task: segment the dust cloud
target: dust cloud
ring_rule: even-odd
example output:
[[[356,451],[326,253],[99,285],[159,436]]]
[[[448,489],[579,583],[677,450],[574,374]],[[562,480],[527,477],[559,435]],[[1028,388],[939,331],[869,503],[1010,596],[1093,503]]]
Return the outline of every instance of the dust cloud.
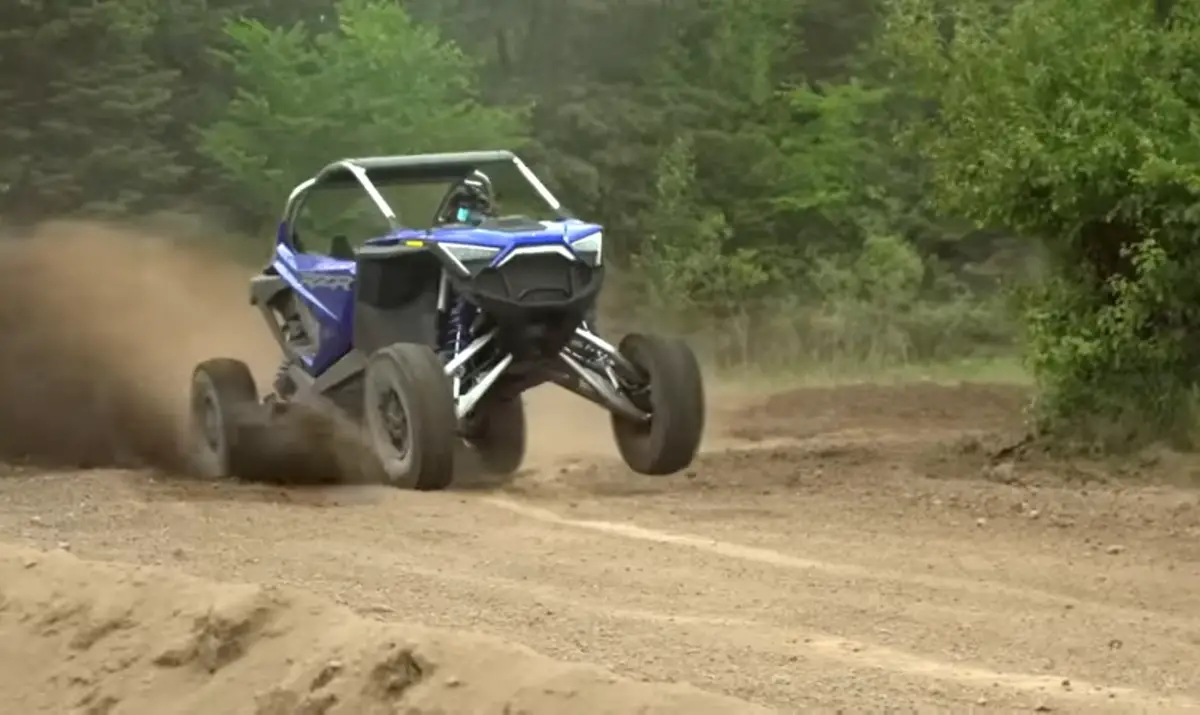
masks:
[[[247,281],[253,269],[222,257],[216,248],[126,227],[76,222],[55,222],[0,241],[0,461],[57,468],[148,467],[171,473],[186,473],[186,422],[189,379],[196,363],[221,355],[246,360],[262,386],[270,377],[279,355],[258,314],[248,304]],[[311,416],[297,414],[290,434],[275,430],[280,448],[329,439],[330,426],[316,425]],[[298,473],[314,467],[311,453],[284,465],[277,458],[256,471],[255,478],[305,481],[314,477]]]

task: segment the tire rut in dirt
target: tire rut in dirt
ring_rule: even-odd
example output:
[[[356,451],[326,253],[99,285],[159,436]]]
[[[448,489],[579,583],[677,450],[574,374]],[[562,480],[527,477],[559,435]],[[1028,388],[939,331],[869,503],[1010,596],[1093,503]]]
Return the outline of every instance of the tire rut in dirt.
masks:
[[[312,404],[288,404],[285,409],[274,410],[264,405],[245,406],[230,415],[239,445],[235,462],[227,476],[235,481],[292,487],[385,484],[386,476],[379,461],[359,427],[350,418],[340,415],[335,406]],[[199,479],[213,479],[214,475],[198,468],[191,453],[177,473]]]
[[[379,481],[382,476],[358,430],[347,420],[338,419],[334,406],[328,405],[324,409],[302,404],[265,405],[261,402],[256,382],[248,365],[234,358],[210,358],[197,365],[193,373],[189,425],[189,475],[205,479],[233,478],[246,481],[298,485],[359,484]]]
[[[280,413],[271,414],[265,410],[255,415],[241,415],[239,427],[244,446],[235,477],[243,481],[289,486],[309,486],[381,484],[385,482],[383,469],[360,430],[349,419],[337,416],[332,407],[320,409],[315,406],[297,404]]]

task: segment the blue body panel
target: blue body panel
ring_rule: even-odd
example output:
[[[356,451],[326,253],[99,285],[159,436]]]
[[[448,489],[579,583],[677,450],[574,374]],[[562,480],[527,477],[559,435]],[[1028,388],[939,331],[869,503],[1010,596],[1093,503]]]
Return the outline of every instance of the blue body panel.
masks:
[[[356,263],[312,254],[297,254],[282,244],[277,246],[272,265],[278,273],[292,288],[300,299],[308,305],[319,325],[318,348],[314,356],[301,356],[310,374],[318,375],[345,355],[351,348],[353,318],[353,281]],[[343,278],[341,283],[326,279]]]
[[[543,222],[544,229],[535,231],[512,232],[460,226],[439,227],[428,231],[409,229],[402,229],[365,242],[369,245],[393,245],[405,240],[428,240],[451,243],[456,243],[501,249],[498,260],[512,249],[523,246],[570,243],[601,231],[601,226],[576,220],[569,220],[564,222]]]
[[[271,265],[279,275],[309,307],[319,324],[318,348],[315,355],[303,358],[307,371],[314,376],[319,375],[347,354],[352,349],[354,298],[353,283],[356,272],[356,261],[336,259],[322,254],[293,252],[286,243],[289,227],[281,223]],[[387,246],[414,240],[473,245],[498,249],[493,265],[502,261],[512,250],[526,246],[568,244],[602,231],[600,226],[572,219],[560,222],[543,222],[543,230],[512,232],[459,226],[441,227],[429,230],[400,229],[366,241],[366,245]]]

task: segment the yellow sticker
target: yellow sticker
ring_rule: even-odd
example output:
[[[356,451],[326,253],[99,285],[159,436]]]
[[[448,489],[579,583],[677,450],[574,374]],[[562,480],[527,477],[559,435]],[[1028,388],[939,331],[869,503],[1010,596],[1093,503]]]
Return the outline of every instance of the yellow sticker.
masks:
[[[405,246],[410,247],[418,248],[424,246],[424,241],[420,240],[406,240],[404,244]]]

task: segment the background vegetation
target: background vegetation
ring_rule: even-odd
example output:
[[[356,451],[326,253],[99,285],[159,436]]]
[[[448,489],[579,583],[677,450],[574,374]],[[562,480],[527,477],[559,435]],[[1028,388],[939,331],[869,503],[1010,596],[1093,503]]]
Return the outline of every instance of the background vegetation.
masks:
[[[608,292],[613,324],[659,322],[685,331],[716,364],[796,371],[831,365],[873,368],[1021,354],[1038,382],[1037,424],[1045,433],[1118,448],[1162,436],[1190,445],[1199,365],[1200,236],[1200,0],[805,0],[94,0],[22,0],[9,6],[0,36],[0,215],[18,224],[64,215],[125,216],[169,209],[213,213],[264,255],[280,205],[291,185],[334,157],[505,146],[519,150],[576,212],[605,223],[619,288]]]

